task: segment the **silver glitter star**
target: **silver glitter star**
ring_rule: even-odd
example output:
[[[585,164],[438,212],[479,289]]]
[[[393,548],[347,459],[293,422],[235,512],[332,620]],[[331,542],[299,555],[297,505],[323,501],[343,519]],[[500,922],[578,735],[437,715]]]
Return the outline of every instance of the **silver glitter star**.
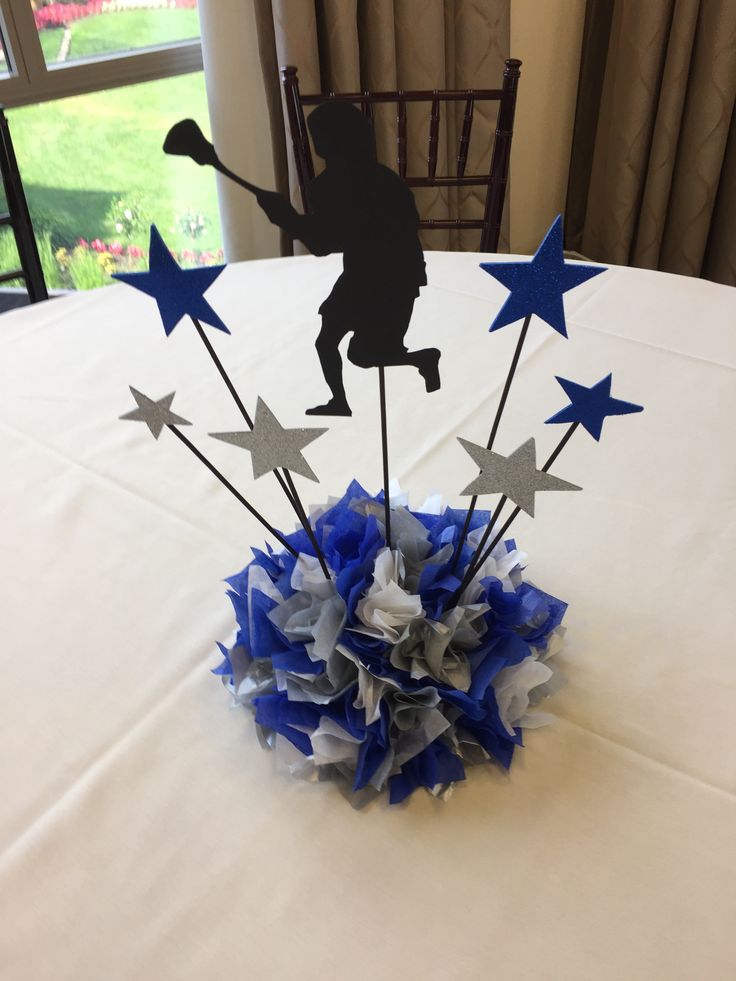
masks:
[[[136,401],[138,408],[118,417],[123,420],[140,421],[146,424],[154,438],[158,439],[163,428],[170,425],[174,426],[191,425],[189,421],[175,414],[170,409],[175,393],[173,392],[156,401],[149,398],[130,386],[130,390]]]
[[[535,439],[530,438],[507,457],[459,437],[459,441],[481,470],[480,475],[462,491],[462,495],[476,495],[501,493],[533,518],[536,492],[549,490],[566,491],[582,490],[579,486],[536,469]]]
[[[258,397],[253,431],[210,433],[212,437],[248,450],[251,454],[254,478],[258,478],[264,474],[279,468],[287,469],[315,481],[319,481],[300,451],[314,440],[326,432],[327,428],[302,428],[284,429],[263,400]]]

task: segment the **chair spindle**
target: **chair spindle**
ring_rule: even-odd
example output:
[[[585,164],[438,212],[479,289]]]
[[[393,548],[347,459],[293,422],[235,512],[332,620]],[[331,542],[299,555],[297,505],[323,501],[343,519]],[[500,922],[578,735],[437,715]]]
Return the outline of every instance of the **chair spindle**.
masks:
[[[281,67],[281,77],[285,92],[287,114],[304,213],[309,213],[308,186],[314,176],[314,169],[309,144],[306,122],[300,96],[297,69],[292,66]]]
[[[406,108],[406,105],[402,98],[403,92],[399,91],[399,96],[397,118],[398,135],[397,136],[397,148],[398,166],[399,174],[402,178],[406,178],[407,162]]]
[[[428,152],[428,177],[433,180],[436,175],[439,135],[440,107],[439,99],[435,96],[432,101],[430,124]]]
[[[2,215],[2,225],[8,224],[12,229],[21,266],[21,270],[14,270],[2,276],[2,281],[6,282],[19,277],[24,280],[30,303],[48,299],[48,294],[28,206],[4,108],[0,104],[0,175],[9,212]]]
[[[516,59],[507,59],[503,76],[502,97],[500,102],[491,163],[491,174],[484,215],[484,228],[481,238],[480,252],[497,251],[500,234],[501,220],[508,179],[508,171],[517,92],[521,62]]]
[[[460,177],[464,176],[466,166],[473,119],[474,105],[474,99],[470,96],[466,101],[462,128],[457,160],[457,176]]]
[[[303,106],[318,106],[332,100],[353,103],[373,124],[375,103],[391,103],[397,106],[396,162],[399,175],[411,188],[428,187],[487,187],[483,218],[419,219],[420,228],[481,230],[480,252],[497,252],[506,192],[515,109],[521,62],[516,59],[506,59],[501,89],[423,90],[402,90],[337,92],[331,91],[302,96],[299,91],[297,69],[293,66],[281,67],[287,115],[293,143],[296,167],[305,213],[309,212],[308,191],[315,174]],[[475,102],[497,103],[499,108],[489,170],[486,174],[466,174]],[[430,103],[426,175],[407,177],[407,102]],[[441,102],[464,103],[464,112],[456,160],[456,174],[437,176],[441,107]]]

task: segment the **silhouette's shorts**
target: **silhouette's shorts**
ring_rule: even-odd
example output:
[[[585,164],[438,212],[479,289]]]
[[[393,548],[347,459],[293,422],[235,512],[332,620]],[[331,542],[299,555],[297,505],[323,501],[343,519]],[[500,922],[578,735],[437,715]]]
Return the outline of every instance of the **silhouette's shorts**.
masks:
[[[347,354],[350,360],[361,368],[393,364],[395,358],[401,358],[407,350],[403,342],[411,317],[414,303],[419,291],[418,287],[395,289],[380,283],[371,284],[369,289],[362,281],[356,282],[343,275],[337,281],[330,295],[318,309],[324,320],[317,343],[337,346],[345,335],[353,331]]]

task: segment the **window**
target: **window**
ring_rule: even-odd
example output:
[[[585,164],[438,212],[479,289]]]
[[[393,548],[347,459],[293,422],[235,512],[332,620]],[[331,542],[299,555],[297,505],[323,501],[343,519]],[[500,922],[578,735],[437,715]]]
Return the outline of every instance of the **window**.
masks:
[[[103,57],[125,55],[141,49],[149,49],[199,39],[199,24],[196,0],[180,0],[173,2],[133,2],[123,5],[119,1],[116,5],[101,3],[75,4],[54,2],[38,8],[35,13],[35,25],[38,30],[46,66],[55,66]]]
[[[51,0],[0,0],[0,28],[5,56],[5,76],[0,79],[0,100],[7,108],[199,70],[202,66],[196,0]]]
[[[169,126],[184,116],[193,116],[207,129],[207,110],[202,67],[197,0],[55,0],[0,0],[0,101],[5,104],[49,288],[88,288],[109,282],[113,270],[147,268],[148,227],[153,221],[184,266],[221,261],[216,192],[213,174],[185,159],[166,157],[160,148]],[[10,239],[0,237],[0,266],[5,269],[14,251]]]

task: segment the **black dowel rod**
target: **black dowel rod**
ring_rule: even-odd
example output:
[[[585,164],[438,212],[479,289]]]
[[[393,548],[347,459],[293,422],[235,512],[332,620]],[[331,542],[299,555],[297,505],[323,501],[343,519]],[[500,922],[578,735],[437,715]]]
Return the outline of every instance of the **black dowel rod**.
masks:
[[[237,406],[249,429],[253,430],[253,422],[236,389],[215,351],[199,320],[193,317],[191,318],[200,337],[219,373]],[[283,477],[278,471],[274,470],[274,474],[298,518],[299,512],[295,502]]]
[[[316,556],[325,577],[329,582],[331,577],[322,551],[293,481],[290,471],[284,468],[284,476],[286,480],[294,501],[297,507],[299,519],[315,550]]]
[[[201,452],[196,446],[173,425],[166,426],[230,492],[293,556],[298,557],[298,553],[280,533],[251,505],[224,476]]]
[[[512,512],[483,555],[479,557],[476,552],[475,561],[471,561],[469,565],[464,578],[456,594],[458,600],[477,572],[482,566],[504,535],[521,510],[518,506]]]
[[[528,314],[524,320],[517,344],[507,376],[487,444],[489,451],[493,447],[500,423],[508,397],[513,379],[517,369],[521,354],[527,335],[532,315]]]
[[[487,443],[487,447],[490,451],[493,447],[500,423],[508,397],[513,379],[516,372],[529,327],[532,315],[528,314],[525,319],[522,326],[509,370],[506,378],[489,437]],[[452,566],[453,572],[459,560],[463,545],[467,536],[469,527],[477,502],[477,495],[473,495],[466,516],[462,531],[459,537]]]
[[[315,549],[316,554],[325,577],[329,580],[330,576],[323,553],[318,543],[292,478],[288,470],[284,469],[283,474],[274,468],[273,472],[293,510]],[[192,317],[196,329],[217,369],[231,394],[248,427],[253,431],[253,422],[232,382],[219,359],[201,324],[197,319]]]
[[[477,557],[482,551],[486,543],[494,528],[498,525],[498,520],[507,500],[507,495],[502,495],[495,510],[492,512],[490,520],[479,542],[474,551],[468,564],[468,568],[472,567]]]
[[[478,558],[479,548],[476,552],[475,559],[470,562],[463,580],[455,596],[458,598],[467,587],[475,575],[491,554],[508,530],[511,524],[522,510],[517,506],[483,554]],[[541,469],[543,473],[548,472],[580,424],[579,422],[574,422],[569,427],[558,444]]]
[[[223,366],[203,328],[198,319],[193,317],[191,318],[200,337],[217,369],[244,419],[251,430],[253,429],[253,423],[238,393]]]
[[[557,446],[545,463],[542,468],[542,472],[548,472],[549,469],[554,463],[580,424],[579,422],[574,422],[568,428]]]
[[[383,469],[383,482],[386,544],[391,547],[390,507],[389,490],[389,472],[386,404],[385,383],[385,371],[383,366],[379,366],[379,391]]]

